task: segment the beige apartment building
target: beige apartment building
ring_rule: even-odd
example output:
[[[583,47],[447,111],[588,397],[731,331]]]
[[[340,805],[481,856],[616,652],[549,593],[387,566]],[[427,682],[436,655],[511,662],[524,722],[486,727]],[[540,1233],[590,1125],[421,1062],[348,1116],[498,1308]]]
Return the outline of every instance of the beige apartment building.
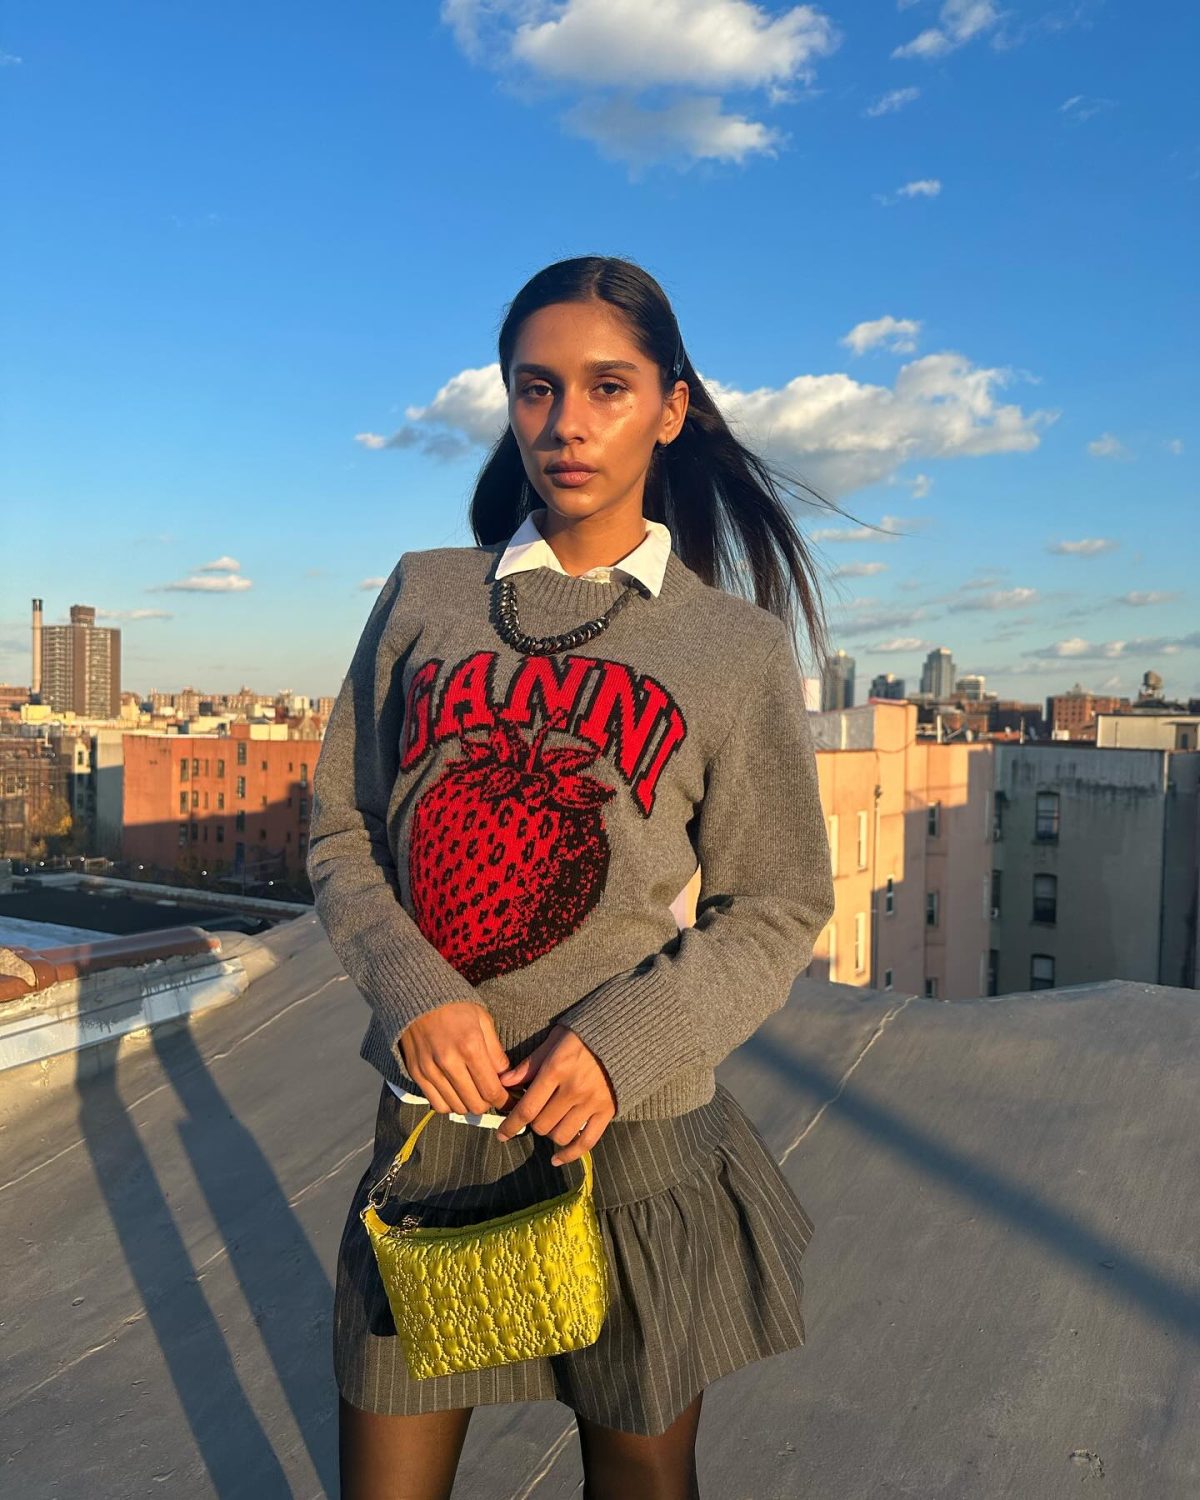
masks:
[[[986,743],[940,743],[916,738],[917,708],[913,703],[872,701],[863,707],[811,716],[822,800],[826,813],[834,873],[836,911],[818,942],[808,974],[842,983],[948,999],[971,998],[986,994],[989,982],[992,746]]]

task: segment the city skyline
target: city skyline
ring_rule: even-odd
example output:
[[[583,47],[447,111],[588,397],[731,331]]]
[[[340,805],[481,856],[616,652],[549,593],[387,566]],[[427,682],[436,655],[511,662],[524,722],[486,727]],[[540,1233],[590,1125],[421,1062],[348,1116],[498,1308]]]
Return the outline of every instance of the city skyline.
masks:
[[[980,5],[962,25],[923,3],[871,17],[820,4],[802,29],[792,12],[703,0],[678,16],[688,47],[654,46],[655,10],[591,15],[585,71],[571,65],[581,4],[535,5],[537,47],[511,5],[370,11],[359,28],[295,27],[286,80],[277,77],[278,28],[266,13],[105,15],[85,6],[10,11],[2,71],[14,147],[1,272],[23,292],[10,308],[3,514],[12,557],[0,623],[0,679],[28,676],[25,597],[44,596],[48,626],[82,600],[123,633],[125,678],[145,692],[204,681],[207,690],[336,692],[379,585],[403,550],[471,543],[465,512],[473,478],[506,416],[493,339],[505,304],[539,266],[576,253],[628,254],[659,278],[677,310],[689,355],[713,398],[749,444],[850,513],[796,510],[827,578],[832,643],[855,658],[862,683],[890,670],[913,683],[930,648],[951,645],[959,673],[984,675],[1000,695],[1034,701],[1067,682],[1132,696],[1144,670],[1158,670],[1179,699],[1200,694],[1194,546],[1180,536],[1196,498],[1195,357],[1187,326],[1199,167],[1187,119],[1188,49],[1174,36],[1146,35],[1134,16],[1086,3],[1053,20]]]

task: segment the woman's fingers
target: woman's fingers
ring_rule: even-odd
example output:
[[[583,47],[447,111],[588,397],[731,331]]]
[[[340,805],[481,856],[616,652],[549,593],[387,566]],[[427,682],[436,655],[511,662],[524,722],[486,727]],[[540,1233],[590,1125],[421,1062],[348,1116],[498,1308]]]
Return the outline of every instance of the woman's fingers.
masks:
[[[584,1131],[564,1146],[560,1146],[550,1159],[555,1167],[562,1167],[582,1156],[584,1151],[590,1151],[607,1129],[613,1113],[599,1110],[582,1126]],[[574,1116],[568,1116],[566,1123]]]

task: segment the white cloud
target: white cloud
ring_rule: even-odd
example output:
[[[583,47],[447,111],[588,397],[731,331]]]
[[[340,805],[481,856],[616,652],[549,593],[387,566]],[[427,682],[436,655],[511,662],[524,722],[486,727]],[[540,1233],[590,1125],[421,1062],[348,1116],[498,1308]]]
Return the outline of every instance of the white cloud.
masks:
[[[561,118],[566,130],[592,142],[605,157],[626,164],[636,172],[660,162],[688,163],[705,159],[740,163],[753,154],[773,155],[786,140],[781,132],[741,115],[724,113],[718,96],[690,96],[673,101],[660,109],[643,108],[630,99],[610,97],[584,100],[571,107]]]
[[[890,206],[902,198],[935,197],[941,193],[942,184],[939,179],[921,179],[908,182],[891,194],[876,193],[872,195],[876,201],[885,206]]]
[[[844,565],[832,570],[831,577],[835,579],[865,577],[875,576],[887,570],[887,564],[880,562],[867,562],[865,563],[853,563]]]
[[[0,52],[0,67],[13,66],[21,65],[23,59],[19,56],[4,52]]]
[[[1107,98],[1089,98],[1083,95],[1073,95],[1059,106],[1059,112],[1064,114],[1070,123],[1082,123],[1106,109],[1114,106],[1115,101]]]
[[[226,555],[211,562],[200,565],[198,572],[240,572],[240,563],[235,559]]]
[[[860,382],[843,373],[798,376],[782,387],[744,391],[701,376],[729,424],[768,458],[792,467],[805,482],[830,498],[885,480],[910,459],[953,458],[1030,451],[1040,443],[1038,428],[1056,420],[1058,411],[1040,410],[1027,413],[1015,404],[1000,404],[995,393],[1013,377],[1008,369],[976,367],[961,354],[951,351],[923,356],[900,367],[893,388]],[[507,421],[507,401],[497,364],[463,370],[441,387],[430,404],[405,408],[409,424],[387,438],[361,432],[355,439],[368,448],[417,448],[438,458],[459,458],[498,439]]]
[[[566,4],[520,5],[522,11],[542,14],[518,25],[511,41],[511,55],[543,76],[592,88],[605,86],[634,89],[665,85],[724,89],[761,87],[770,82],[811,81],[814,60],[835,49],[839,37],[830,19],[811,5],[798,5],[776,16],[747,0],[656,0],[652,6],[641,0],[566,0]],[[492,1],[487,8],[494,11],[507,8]]]
[[[975,593],[950,601],[947,606],[950,612],[975,611],[998,611],[1019,608],[1035,602],[1039,597],[1037,589],[1029,587],[1016,587],[1007,589]]]
[[[850,604],[831,611],[831,632],[836,638],[856,639],[881,632],[903,629],[925,619],[928,613],[921,607],[906,610],[882,605],[873,600],[855,600]]]
[[[1107,538],[1085,538],[1077,540],[1061,540],[1048,545],[1047,550],[1053,554],[1091,557],[1114,549],[1119,545],[1115,540]]]
[[[1105,431],[1099,438],[1088,443],[1087,448],[1089,453],[1093,456],[1105,458],[1131,458],[1130,452],[1115,435]]]
[[[919,637],[906,636],[898,637],[878,643],[869,649],[874,653],[885,654],[908,653],[931,649],[931,643]]]
[[[1182,440],[1178,438],[1167,440],[1166,446],[1169,452],[1176,456],[1181,455],[1184,450],[1184,445]]]
[[[249,590],[252,586],[252,580],[239,574],[230,573],[223,575],[198,575],[152,587],[147,591],[188,592],[212,593],[223,592],[239,592]]]
[[[1002,14],[991,0],[944,0],[939,16],[939,25],[922,31],[908,43],[894,49],[890,55],[894,58],[915,58],[930,60],[946,55],[993,27],[1001,20]]]
[[[830,543],[889,542],[897,540],[904,534],[906,528],[915,528],[925,524],[922,519],[907,520],[903,518],[884,515],[877,528],[866,524],[853,528],[817,528],[810,533],[810,540],[819,543]]]
[[[366,591],[378,592],[383,586],[386,581],[386,576],[364,578],[360,584],[359,589]]]
[[[671,158],[741,160],[752,152],[772,150],[779,134],[756,120],[723,112],[721,95],[728,91],[761,90],[768,106],[793,101],[792,85],[813,83],[816,61],[835,52],[843,37],[829,17],[814,5],[800,3],[776,15],[748,0],[616,0],[442,0],[441,17],[466,55],[478,64],[518,77],[537,95],[565,91],[577,97],[564,119],[569,129],[594,141],[606,154],[637,166]],[[637,97],[647,90],[679,90],[683,96],[652,109],[638,105]]]
[[[895,112],[916,99],[920,94],[920,87],[912,86],[892,90],[884,94],[864,111],[865,116],[872,118]]]
[[[1177,597],[1176,592],[1151,590],[1149,591],[1131,591],[1121,596],[1116,602],[1138,607],[1147,607],[1171,601]]]
[[[142,609],[111,610],[97,609],[96,614],[97,619],[105,619],[138,622],[146,620],[174,619],[172,611],[157,609],[144,608]]]
[[[912,319],[897,319],[889,314],[877,319],[858,323],[839,342],[859,355],[880,344],[885,344],[892,352],[901,353],[915,352],[916,339],[921,327],[920,321]]]
[[[1144,658],[1165,655],[1177,655],[1182,649],[1200,649],[1200,631],[1181,637],[1151,637],[1093,643],[1081,637],[1075,637],[1053,643],[1048,646],[1024,653],[1027,657],[1044,660],[1073,659],[1113,659],[1132,656]]]

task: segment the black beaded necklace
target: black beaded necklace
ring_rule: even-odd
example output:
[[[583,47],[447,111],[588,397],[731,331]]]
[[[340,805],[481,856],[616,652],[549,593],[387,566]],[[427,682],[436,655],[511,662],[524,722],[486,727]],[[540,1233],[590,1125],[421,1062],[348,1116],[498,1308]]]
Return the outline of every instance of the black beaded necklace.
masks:
[[[503,639],[515,649],[525,654],[546,655],[574,649],[599,635],[621,609],[638,593],[647,593],[646,586],[633,576],[627,580],[625,589],[603,614],[570,630],[552,636],[534,637],[520,630],[515,582],[511,576],[496,581],[493,596],[496,629]]]

